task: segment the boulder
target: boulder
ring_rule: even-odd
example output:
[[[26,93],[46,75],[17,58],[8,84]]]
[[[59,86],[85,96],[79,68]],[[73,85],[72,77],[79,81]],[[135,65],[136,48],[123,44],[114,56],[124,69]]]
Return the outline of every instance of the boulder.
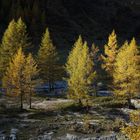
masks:
[[[0,134],[0,140],[5,140],[6,138],[5,134]]]
[[[134,108],[139,109],[140,109],[140,99],[131,99],[131,104]]]
[[[52,140],[52,139],[54,132],[46,132],[42,135],[38,136],[38,140]]]
[[[17,135],[18,129],[12,128],[14,129],[11,129],[10,133],[9,140],[17,140]]]

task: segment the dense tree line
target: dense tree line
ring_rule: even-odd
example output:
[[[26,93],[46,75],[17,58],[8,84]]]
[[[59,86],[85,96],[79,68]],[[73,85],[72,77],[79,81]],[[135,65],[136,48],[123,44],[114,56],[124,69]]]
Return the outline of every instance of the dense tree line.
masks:
[[[0,3],[0,18],[1,18],[3,22],[0,24],[4,26],[8,24],[7,23],[11,21],[12,19],[16,19],[16,20],[21,17],[21,18],[25,20],[27,25],[28,25],[31,35],[35,37],[39,37],[42,31],[45,29],[46,25],[46,12],[47,14],[46,7],[46,0],[41,0],[41,3],[40,0],[1,0]]]
[[[0,24],[0,33],[5,29],[7,25],[13,18],[17,20],[20,16],[25,21],[29,30],[35,41],[37,39],[33,37],[35,36],[40,38],[41,33],[45,30],[46,24],[48,25],[52,32],[54,36],[60,38],[59,42],[63,43],[64,40],[67,44],[68,42],[67,46],[70,46],[76,36],[80,34],[90,40],[91,42],[93,38],[99,40],[103,40],[112,29],[115,28],[121,36],[121,37],[125,37],[129,38],[129,37],[134,35],[139,38],[139,13],[137,9],[138,7],[137,1],[132,3],[129,0],[125,2],[120,0],[115,0],[111,2],[108,0],[81,0],[83,1],[77,0],[73,0],[69,1],[65,0],[53,0],[55,1],[47,0],[0,0],[0,18],[2,22]],[[56,37],[55,41],[57,44],[57,39]],[[134,26],[133,21],[135,24]],[[130,30],[130,32],[127,31]]]
[[[50,37],[49,31],[47,28],[45,33],[42,37],[40,48],[37,55],[36,56],[34,55],[32,50],[34,49],[32,44],[29,39],[29,37],[27,31],[26,25],[22,20],[20,17],[17,21],[13,20],[10,22],[8,27],[3,35],[0,47],[0,70],[2,83],[2,87],[3,87],[6,94],[12,96],[17,96],[20,98],[21,110],[23,107],[23,101],[26,97],[29,102],[30,107],[31,109],[31,99],[32,95],[35,91],[35,87],[41,83],[48,83],[50,91],[53,89],[53,85],[54,85],[56,81],[62,79],[63,68],[59,63],[59,58],[55,46],[54,46]]]
[[[126,41],[122,45],[118,46],[117,36],[114,30],[109,36],[108,41],[105,45],[103,54],[100,53],[100,49],[94,43],[90,48],[86,41],[80,36],[73,46],[69,54],[65,67],[65,73],[66,71],[65,79],[68,85],[68,90],[67,92],[68,98],[72,99],[77,102],[81,107],[86,106],[87,110],[93,97],[97,96],[98,86],[97,82],[103,81],[105,76],[105,82],[109,90],[113,91],[115,100],[119,96],[127,98],[129,104],[131,98],[139,96],[140,90],[139,83],[140,85],[140,53],[139,48],[134,37],[130,42]],[[11,21],[2,38],[0,46],[0,78],[2,82],[2,86],[5,95],[13,97],[13,98],[18,97],[21,109],[23,109],[25,99],[29,105],[30,110],[32,107],[32,96],[36,93],[35,88],[42,83],[46,84],[47,82],[49,85],[49,93],[54,89],[54,85],[56,81],[62,80],[63,76],[64,66],[59,64],[59,55],[54,45],[47,27],[44,34],[43,34],[38,53],[35,56],[32,50],[34,49],[32,43],[29,38],[26,25],[20,17],[18,20],[13,20]],[[139,137],[139,112],[136,114],[131,114],[130,117],[132,124],[131,126],[125,126],[120,130],[125,134],[131,139],[137,140]]]
[[[31,109],[31,102],[32,96],[35,91],[35,87],[41,83],[48,83],[49,87],[49,91],[54,90],[54,86],[55,82],[63,79],[64,75],[63,74],[65,70],[65,78],[68,84],[68,97],[77,101],[82,105],[88,105],[91,95],[96,96],[98,82],[103,81],[103,77],[105,77],[105,82],[109,90],[113,91],[115,96],[124,96],[128,98],[128,102],[132,98],[139,95],[140,90],[139,86],[140,82],[140,53],[135,38],[133,38],[131,42],[126,41],[123,45],[118,46],[117,36],[114,30],[110,35],[107,42],[104,47],[104,53],[100,54],[100,48],[93,44],[90,48],[87,43],[80,35],[76,42],[75,42],[69,55],[65,66],[59,64],[59,55],[54,45],[49,32],[48,28],[46,28],[45,32],[42,36],[38,53],[35,55],[32,50],[34,49],[32,43],[29,38],[26,25],[20,17],[18,20],[13,20],[11,21],[2,38],[0,46],[0,74],[2,82],[2,86],[6,94],[12,96],[17,96],[20,98],[21,108],[23,108],[23,101],[26,97],[29,103]]]

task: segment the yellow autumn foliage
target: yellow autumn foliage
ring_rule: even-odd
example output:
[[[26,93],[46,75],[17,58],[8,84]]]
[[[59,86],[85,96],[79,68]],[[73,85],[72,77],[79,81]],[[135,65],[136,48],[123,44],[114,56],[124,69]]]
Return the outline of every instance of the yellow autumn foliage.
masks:
[[[131,124],[126,126],[127,127],[124,127],[121,129],[122,133],[126,135],[130,140],[139,140],[140,138],[140,112],[138,111],[134,111],[134,112],[130,114],[130,116]]]

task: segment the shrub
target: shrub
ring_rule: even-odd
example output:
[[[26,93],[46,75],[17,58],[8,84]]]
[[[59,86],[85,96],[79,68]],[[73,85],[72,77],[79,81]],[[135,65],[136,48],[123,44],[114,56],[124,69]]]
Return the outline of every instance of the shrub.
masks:
[[[98,97],[93,100],[93,104],[98,104],[100,106],[104,107],[119,108],[123,107],[127,105],[127,101],[126,98],[119,97],[115,98],[117,97]]]
[[[129,139],[134,140],[139,140],[140,136],[140,112],[138,111],[134,111],[134,112],[130,114],[130,124],[125,124],[127,125],[121,128],[123,129],[121,129],[123,134],[125,134]]]

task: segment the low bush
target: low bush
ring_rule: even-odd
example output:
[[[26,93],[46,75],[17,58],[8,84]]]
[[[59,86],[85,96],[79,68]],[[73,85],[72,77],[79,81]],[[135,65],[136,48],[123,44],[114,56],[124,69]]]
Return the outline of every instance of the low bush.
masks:
[[[125,124],[122,128],[121,130],[123,134],[125,134],[129,139],[134,140],[139,140],[140,138],[140,111],[133,111],[135,112],[131,112],[130,115],[130,123]]]
[[[119,108],[121,108],[127,105],[127,101],[126,98],[118,97],[95,97],[97,98],[93,99],[93,104],[104,107]]]

